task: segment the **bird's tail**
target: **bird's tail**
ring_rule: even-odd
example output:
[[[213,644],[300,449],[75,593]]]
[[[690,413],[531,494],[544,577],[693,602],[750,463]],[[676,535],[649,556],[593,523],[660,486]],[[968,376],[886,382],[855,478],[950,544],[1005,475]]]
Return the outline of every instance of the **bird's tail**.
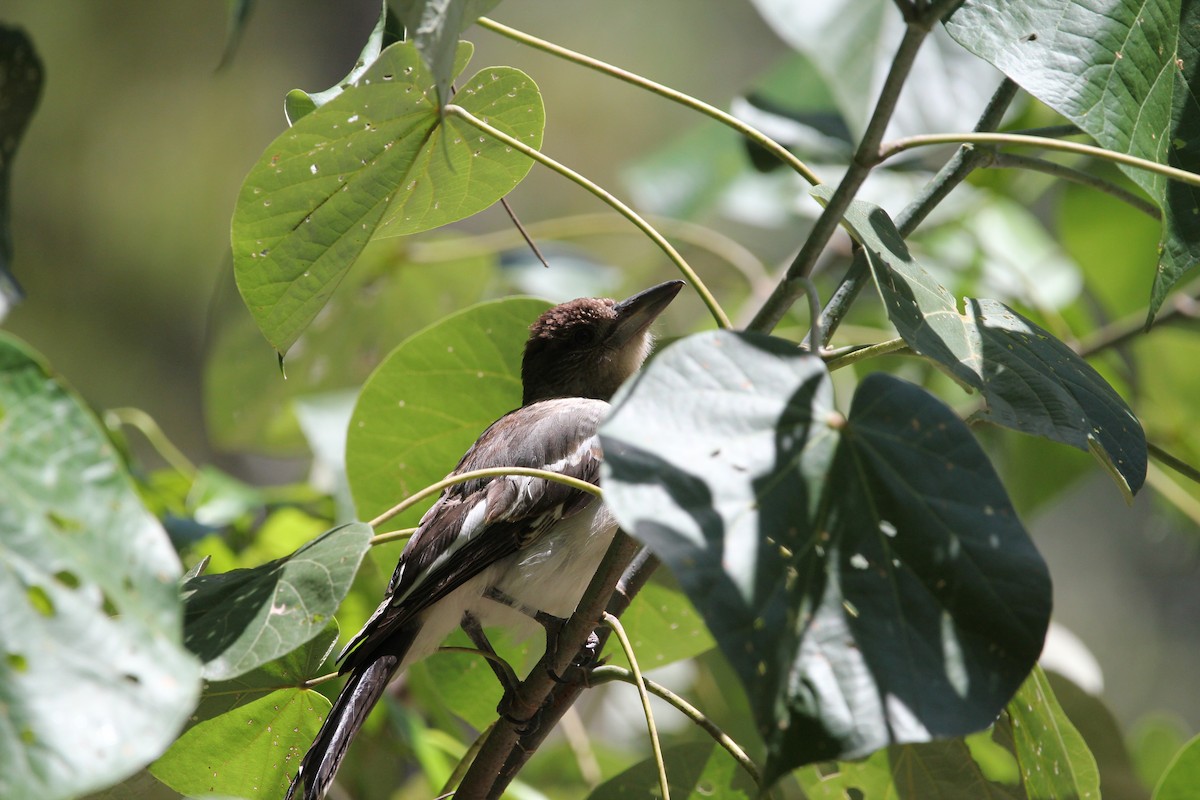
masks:
[[[382,696],[388,684],[400,666],[401,657],[393,653],[385,653],[355,667],[294,777],[284,800],[292,800],[302,786],[301,800],[321,800],[332,781],[354,736],[362,726],[368,714]]]

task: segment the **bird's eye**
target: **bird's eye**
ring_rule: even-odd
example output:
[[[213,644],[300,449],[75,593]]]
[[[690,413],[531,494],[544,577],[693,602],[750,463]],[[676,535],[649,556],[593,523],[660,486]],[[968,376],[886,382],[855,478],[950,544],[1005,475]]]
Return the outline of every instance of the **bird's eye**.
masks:
[[[596,331],[590,326],[580,326],[573,331],[571,335],[571,340],[574,345],[580,346],[584,346],[594,343],[596,336]]]

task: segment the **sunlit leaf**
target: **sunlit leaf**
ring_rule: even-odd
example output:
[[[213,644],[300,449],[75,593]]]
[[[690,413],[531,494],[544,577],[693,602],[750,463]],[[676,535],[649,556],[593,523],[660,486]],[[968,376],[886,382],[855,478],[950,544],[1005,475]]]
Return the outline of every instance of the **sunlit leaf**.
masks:
[[[182,647],[181,612],[177,581],[183,569],[163,529],[141,503],[129,474],[95,418],[28,346],[0,332],[0,607],[0,761],[0,797],[68,798],[110,785],[134,773],[165,750],[192,709],[199,691],[199,663]]]
[[[302,118],[270,145],[244,181],[234,214],[232,236],[235,274],[241,294],[261,330],[278,352],[285,353],[314,318],[372,237],[404,235],[437,227],[482,211],[517,185],[531,167],[531,160],[457,119],[440,115],[429,75],[412,43],[402,42],[388,47],[357,81],[332,100]],[[539,92],[527,75],[509,67],[494,67],[463,81],[455,103],[534,148],[540,146],[545,117]],[[459,63],[465,63],[470,45],[461,44]]]
[[[760,796],[755,783],[724,749],[717,747],[711,742],[697,742],[668,748],[662,753],[671,796],[682,798],[712,798],[716,800],[748,800]],[[599,785],[588,795],[588,800],[636,800],[660,796],[658,772],[654,759],[645,759]]]
[[[1196,787],[1200,785],[1200,735],[1188,742],[1176,755],[1158,783],[1153,794],[1153,800],[1189,800],[1195,796]]]
[[[710,650],[715,643],[702,618],[681,591],[651,581],[638,593],[621,619],[641,668],[649,670],[694,657]],[[627,660],[622,649],[614,639],[610,639],[606,648],[611,663],[626,665]]]
[[[798,350],[793,343],[761,336],[716,332],[692,336],[667,348],[615,400],[615,410],[602,429],[605,497],[625,529],[643,541],[670,567],[742,680],[768,751],[767,777],[772,780],[800,763],[861,756],[888,744],[964,735],[989,725],[1028,673],[1042,647],[1050,608],[1049,577],[981,449],[963,423],[936,399],[911,385],[877,373],[861,383],[846,421],[833,408],[830,378],[820,359]]]
[[[1011,726],[1011,733],[1026,792],[1030,800],[1055,800],[1059,798],[1096,799],[1100,798],[1100,780],[1096,762],[1082,736],[1062,710],[1042,670],[1036,667],[1007,708],[1007,718]]]
[[[202,575],[186,583],[185,644],[204,661],[204,676],[211,680],[231,679],[285,655],[322,632],[345,595],[367,549],[372,530],[363,523],[352,523],[335,528],[299,548],[291,555],[254,568],[239,569],[224,573]]]
[[[986,0],[967,0],[947,22],[947,31],[968,49],[986,59],[1033,95],[1072,121],[1104,147],[1194,172],[1200,169],[1200,108],[1194,90],[1200,53],[1200,3],[1098,3],[1087,0],[1037,0],[999,4]],[[1150,320],[1174,285],[1200,260],[1200,189],[1138,169],[1122,167],[1163,209],[1162,242],[1150,300]]]

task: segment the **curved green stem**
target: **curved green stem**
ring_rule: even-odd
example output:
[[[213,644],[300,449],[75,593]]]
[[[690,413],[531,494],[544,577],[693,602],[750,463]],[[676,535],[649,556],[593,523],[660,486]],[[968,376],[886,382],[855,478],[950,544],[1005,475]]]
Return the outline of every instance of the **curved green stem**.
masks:
[[[885,355],[902,351],[908,348],[906,342],[901,338],[896,338],[887,341],[854,349],[848,353],[838,354],[828,358],[825,366],[831,371],[874,357]]]
[[[375,535],[369,541],[369,546],[374,546],[401,540],[411,537],[419,528],[413,527],[409,527],[381,533]]]
[[[407,510],[429,496],[438,494],[448,487],[473,480],[511,475],[539,478],[558,483],[598,496],[602,496],[600,488],[593,484],[559,473],[541,469],[520,467],[494,467],[458,473],[424,488],[381,514],[368,523],[373,528]]]
[[[634,684],[638,690],[644,713],[655,762],[657,767],[659,784],[662,800],[670,800],[669,788],[661,746],[653,716],[646,684],[631,644],[618,618],[605,611],[601,619],[615,634],[630,665]]]
[[[756,785],[761,785],[761,776],[755,764],[740,746],[697,708],[683,698],[650,679],[643,678],[644,685],[648,691],[671,705],[711,736],[717,744],[726,750],[754,781]],[[590,675],[593,685],[613,681],[635,684],[635,679],[630,671],[616,665],[605,665],[592,670]]]
[[[707,287],[674,247],[656,230],[631,208],[603,188],[571,169],[479,119],[463,108],[450,103],[443,110],[449,116],[455,116],[579,185],[606,203],[645,233],[667,256],[678,268],[699,295],[720,327],[725,328],[732,327],[730,320]]]
[[[983,166],[991,168],[1015,168],[1038,172],[1095,189],[1111,196],[1156,220],[1161,219],[1161,212],[1156,205],[1129,190],[1091,174],[1053,161],[1011,153],[995,153]]]
[[[769,152],[800,175],[813,186],[821,182],[812,170],[792,153],[765,134],[733,116],[691,96],[615,66],[504,25],[485,17],[476,22],[482,27],[523,44],[613,77],[666,98],[705,115],[729,127]]]
[[[166,435],[153,417],[141,409],[132,407],[109,409],[105,414],[106,420],[111,420],[110,427],[115,425],[127,426],[138,430],[169,466],[189,479],[194,479],[198,471],[196,467],[186,456]]]
[[[305,689],[309,689],[321,684],[326,683],[341,677],[341,672],[333,672],[303,681],[299,688]]]
[[[906,137],[881,145],[878,154],[878,162],[882,162],[902,152],[920,147],[949,144],[976,144],[1030,146],[1050,150],[1091,156],[1156,174],[1194,186],[1200,186],[1200,175],[1131,155],[1106,149],[1098,146],[1043,137],[1008,133],[964,132],[960,133],[930,134]]]

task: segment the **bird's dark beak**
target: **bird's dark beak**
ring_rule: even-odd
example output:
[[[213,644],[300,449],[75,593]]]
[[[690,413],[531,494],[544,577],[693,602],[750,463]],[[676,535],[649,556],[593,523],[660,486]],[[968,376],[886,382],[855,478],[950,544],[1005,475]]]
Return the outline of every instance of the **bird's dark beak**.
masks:
[[[672,280],[647,289],[615,305],[614,309],[617,315],[617,321],[613,336],[614,341],[620,345],[633,339],[646,330],[676,296],[685,284],[683,280]]]

